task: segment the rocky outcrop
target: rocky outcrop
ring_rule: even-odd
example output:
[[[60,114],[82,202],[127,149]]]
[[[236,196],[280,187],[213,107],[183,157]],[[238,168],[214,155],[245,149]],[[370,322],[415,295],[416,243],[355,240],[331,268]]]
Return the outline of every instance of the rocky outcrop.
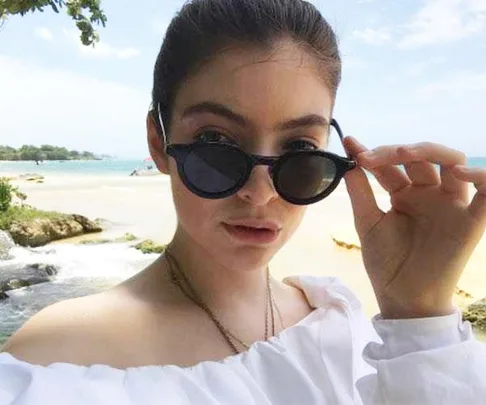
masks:
[[[13,239],[18,245],[34,247],[42,246],[53,241],[82,235],[88,233],[101,232],[103,229],[96,223],[81,215],[67,215],[61,214],[57,217],[51,218],[37,218],[27,222],[13,222],[8,230]]]
[[[159,254],[164,252],[166,247],[166,245],[162,245],[158,244],[151,240],[145,240],[135,245],[134,248],[140,251],[145,254],[150,254],[154,253]]]
[[[137,237],[134,235],[129,233],[125,233],[123,236],[112,239],[100,238],[93,238],[82,240],[77,244],[84,245],[95,245],[113,243],[120,243],[131,242],[137,240]]]
[[[486,298],[484,298],[470,305],[467,310],[463,311],[463,319],[468,321],[472,324],[474,328],[486,332]]]
[[[0,300],[8,298],[6,292],[12,290],[24,287],[51,281],[53,277],[57,274],[59,269],[55,266],[46,264],[30,264],[20,268],[16,264],[4,265],[0,268]]]

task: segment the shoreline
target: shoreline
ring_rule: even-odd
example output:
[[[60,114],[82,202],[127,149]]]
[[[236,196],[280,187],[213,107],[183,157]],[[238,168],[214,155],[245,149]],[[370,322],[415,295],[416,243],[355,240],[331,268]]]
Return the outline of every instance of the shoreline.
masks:
[[[119,175],[97,176],[55,176],[47,175],[41,184],[16,179],[11,183],[29,196],[25,203],[42,210],[81,214],[92,220],[101,218],[112,224],[111,228],[94,236],[100,238],[109,238],[131,233],[141,239],[151,239],[158,243],[167,243],[173,235],[176,225],[176,215],[170,187],[170,178],[165,175],[132,177]],[[309,206],[300,226],[284,247],[275,255],[270,264],[273,276],[279,280],[291,275],[304,274],[337,277],[357,295],[368,315],[374,315],[379,309],[362,261],[360,251],[337,246],[333,238],[352,244],[360,245],[355,229],[351,206],[343,180],[338,188],[328,198],[317,204]],[[456,297],[456,304],[462,306],[486,296],[486,275],[482,269],[486,260],[486,234],[472,256],[458,284],[459,288],[470,294],[474,298]],[[373,178],[371,182],[380,208],[387,210],[390,205],[388,195]],[[60,243],[69,243],[69,239]]]

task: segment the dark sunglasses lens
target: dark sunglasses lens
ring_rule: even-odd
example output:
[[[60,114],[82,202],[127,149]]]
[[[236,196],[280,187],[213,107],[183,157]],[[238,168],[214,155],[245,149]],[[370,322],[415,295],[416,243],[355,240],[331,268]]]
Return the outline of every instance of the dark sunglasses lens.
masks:
[[[281,193],[293,199],[303,200],[310,199],[317,196],[323,192],[332,184],[336,177],[337,172],[337,168],[333,160],[321,155],[307,153],[296,155],[285,161],[280,168],[277,174],[278,187]]]
[[[241,181],[245,174],[247,169],[247,163],[245,158],[240,151],[234,148],[223,145],[207,145],[196,148],[188,155],[184,165],[184,171],[189,182],[196,188],[205,193],[223,193],[235,187]]]

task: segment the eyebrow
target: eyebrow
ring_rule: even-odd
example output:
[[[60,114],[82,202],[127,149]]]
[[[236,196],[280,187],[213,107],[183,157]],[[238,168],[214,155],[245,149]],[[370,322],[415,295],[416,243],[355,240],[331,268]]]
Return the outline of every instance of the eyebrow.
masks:
[[[205,101],[186,108],[182,114],[182,118],[185,118],[191,115],[210,113],[221,116],[234,122],[242,127],[247,127],[251,126],[250,120],[219,103]],[[302,127],[317,126],[321,126],[327,128],[329,125],[329,121],[325,118],[317,114],[311,114],[278,124],[276,128],[279,131],[283,131]]]

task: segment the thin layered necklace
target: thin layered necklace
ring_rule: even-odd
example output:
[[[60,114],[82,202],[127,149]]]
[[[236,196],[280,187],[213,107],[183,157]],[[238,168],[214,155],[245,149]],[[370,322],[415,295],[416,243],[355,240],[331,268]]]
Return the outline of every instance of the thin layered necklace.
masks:
[[[244,350],[239,350],[237,346],[241,347],[245,350],[249,349],[250,345],[242,340],[226,327],[219,320],[206,304],[197,292],[192,285],[168,246],[165,251],[164,255],[168,264],[168,272],[172,283],[179,288],[182,293],[196,305],[202,309],[207,314],[219,331],[226,342],[235,354],[239,353]],[[266,273],[266,287],[265,308],[264,313],[265,321],[264,340],[268,340],[270,337],[275,335],[275,313],[277,311],[282,330],[284,327],[282,317],[274,298],[270,280],[270,274],[267,266]]]

